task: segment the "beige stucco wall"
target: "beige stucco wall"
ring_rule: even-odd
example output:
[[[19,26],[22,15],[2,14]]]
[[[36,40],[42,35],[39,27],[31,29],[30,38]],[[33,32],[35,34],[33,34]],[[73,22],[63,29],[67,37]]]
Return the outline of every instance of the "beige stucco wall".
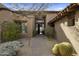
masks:
[[[34,20],[35,20],[34,16],[29,16],[31,17],[27,18],[27,31],[28,37],[32,37],[33,36],[34,24]]]
[[[23,16],[20,14],[18,14],[8,10],[3,10],[5,9],[1,10],[0,11],[0,21],[6,21],[19,20],[25,20],[25,16]]]
[[[79,11],[76,11],[75,14],[75,26],[79,31]]]
[[[66,18],[68,17],[61,18],[63,19],[61,20],[60,20],[57,22],[55,24],[56,38],[61,42],[63,41],[67,41],[71,42],[71,43],[73,46],[78,55],[79,55],[79,46],[78,48],[79,44],[79,25],[77,24],[79,24],[78,20],[79,16],[79,11],[76,11],[75,16],[75,25],[73,26],[67,26],[67,20],[70,20]]]
[[[53,32],[54,28],[48,25],[48,22],[51,20],[55,17],[56,17],[57,13],[47,13],[46,18],[46,23],[45,27],[46,25],[45,30],[45,35],[50,36],[48,35],[49,33],[51,37],[54,37],[54,30]]]
[[[78,22],[79,20],[78,21],[79,17],[79,11],[76,11],[75,14],[75,21]]]
[[[64,34],[62,28],[61,24],[63,24],[63,26],[70,27],[68,28],[76,26],[76,24],[73,26],[68,26],[67,23],[68,21],[66,20],[69,20],[66,15],[65,17],[56,22],[55,23],[55,29],[57,33],[57,39],[60,39],[64,37],[63,34]],[[75,18],[75,23],[79,22],[78,21],[79,15],[79,11],[76,11]],[[60,34],[61,34],[61,35],[60,36]]]
[[[0,10],[0,22],[3,21],[9,21],[13,20],[14,16],[13,18],[13,13],[11,11],[5,10]]]
[[[18,14],[14,12],[12,12],[8,10],[0,10],[0,22],[4,20],[9,21],[19,20],[18,21],[20,20],[27,21],[26,23],[27,29],[27,33],[25,35],[28,37],[32,37],[33,35],[33,30],[35,30],[35,17],[32,15],[28,15],[28,17],[24,16],[20,14]],[[45,25],[47,28],[48,24],[47,23],[58,14],[56,13],[47,13],[46,17],[45,21],[46,19],[46,25]]]
[[[61,25],[64,24],[62,25],[67,26],[67,17],[64,17],[64,18],[55,23],[55,28],[54,26],[56,34],[56,39],[60,41],[60,42],[67,41],[68,41],[68,39],[65,34],[63,30]]]
[[[57,13],[47,13],[46,18],[46,27],[50,26],[48,24],[48,22],[54,18],[55,16],[56,18]]]
[[[13,15],[14,19],[12,20],[17,20],[20,21],[18,20],[25,21],[27,20],[27,17],[22,15],[22,14],[13,13]]]

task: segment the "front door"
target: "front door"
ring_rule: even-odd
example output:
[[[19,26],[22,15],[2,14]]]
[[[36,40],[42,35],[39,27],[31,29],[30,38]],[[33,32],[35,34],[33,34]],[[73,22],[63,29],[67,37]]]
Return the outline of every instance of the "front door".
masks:
[[[36,25],[36,30],[37,34],[44,34],[44,24],[43,23],[39,23],[37,24]]]

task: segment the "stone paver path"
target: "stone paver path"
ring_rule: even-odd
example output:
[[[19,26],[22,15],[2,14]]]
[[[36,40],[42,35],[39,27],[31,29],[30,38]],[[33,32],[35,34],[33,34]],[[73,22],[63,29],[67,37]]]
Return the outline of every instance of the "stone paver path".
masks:
[[[49,41],[46,36],[40,35],[41,36],[37,36],[33,38],[28,39],[30,38],[26,39],[28,38],[21,39],[21,40],[24,45],[23,47],[18,50],[18,55],[21,56],[52,56],[51,49],[52,47],[56,42],[53,38],[52,41]]]

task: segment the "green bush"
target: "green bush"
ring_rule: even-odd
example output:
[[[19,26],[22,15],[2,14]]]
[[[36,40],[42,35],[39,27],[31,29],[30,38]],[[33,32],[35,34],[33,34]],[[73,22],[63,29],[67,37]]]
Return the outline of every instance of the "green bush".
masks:
[[[11,22],[4,22],[2,25],[2,40],[3,42],[15,40],[19,38],[20,36],[21,30],[19,26],[20,25],[15,24],[17,23]]]

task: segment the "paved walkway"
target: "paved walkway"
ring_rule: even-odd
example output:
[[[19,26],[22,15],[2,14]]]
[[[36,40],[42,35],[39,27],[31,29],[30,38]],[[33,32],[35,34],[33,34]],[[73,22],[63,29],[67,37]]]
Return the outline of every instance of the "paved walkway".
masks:
[[[23,47],[19,49],[18,54],[20,56],[52,56],[51,49],[52,47],[56,42],[53,38],[52,41],[49,41],[46,36],[40,35],[41,36],[37,36],[33,38],[28,39],[30,38],[26,39],[28,38],[21,39],[22,43],[23,41],[24,46]]]

